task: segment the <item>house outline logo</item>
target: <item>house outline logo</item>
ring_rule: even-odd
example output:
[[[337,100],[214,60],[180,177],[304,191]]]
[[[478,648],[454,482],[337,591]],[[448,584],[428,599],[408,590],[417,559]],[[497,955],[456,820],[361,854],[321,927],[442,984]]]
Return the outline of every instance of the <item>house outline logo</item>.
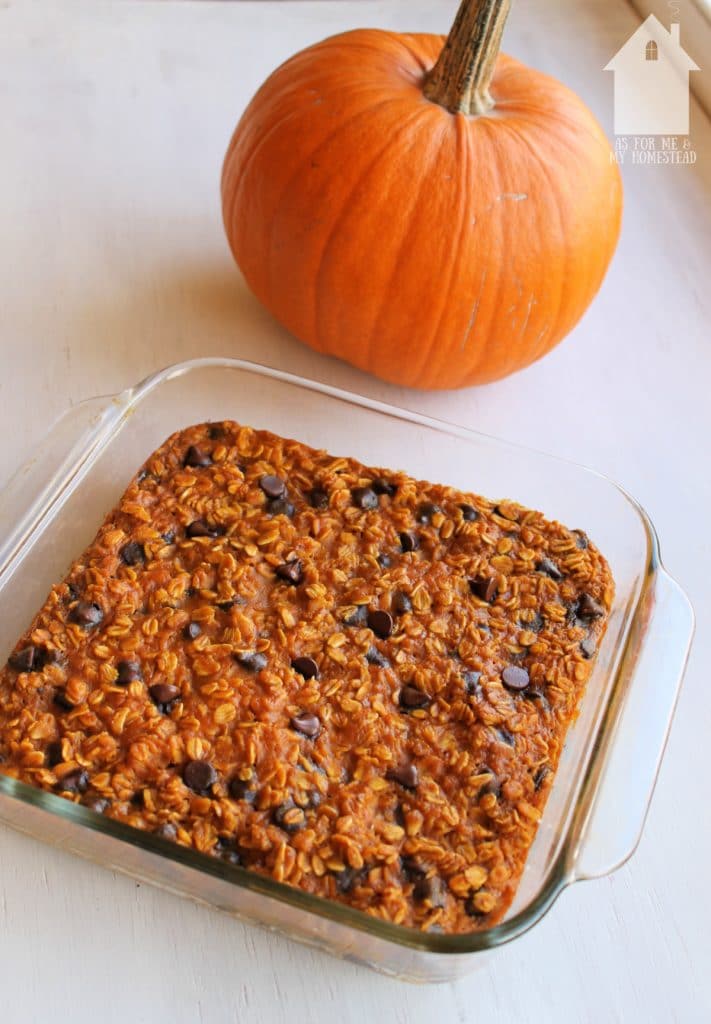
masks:
[[[671,23],[669,32],[654,15],[650,14],[622,46],[603,70],[614,71],[614,130],[616,135],[689,135],[689,72],[701,70],[681,46],[679,23]]]

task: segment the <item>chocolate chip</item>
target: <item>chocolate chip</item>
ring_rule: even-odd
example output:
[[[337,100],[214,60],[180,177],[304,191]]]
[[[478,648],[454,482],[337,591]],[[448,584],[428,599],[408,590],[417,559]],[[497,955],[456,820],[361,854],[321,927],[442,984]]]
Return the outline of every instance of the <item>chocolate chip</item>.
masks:
[[[212,465],[212,458],[213,457],[196,446],[192,445],[187,450],[184,461],[183,466],[197,468],[206,467]]]
[[[406,879],[411,882],[416,882],[427,876],[428,868],[416,861],[413,857],[404,856],[400,858],[401,870]]]
[[[63,761],[62,745],[61,741],[53,741],[46,747],[45,756],[47,765],[51,768],[55,767]]]
[[[547,575],[554,580],[559,581],[563,579],[563,574],[557,565],[545,556],[536,563],[536,571]]]
[[[174,823],[166,822],[160,825],[154,830],[154,834],[163,839],[174,841],[177,837],[177,829]]]
[[[179,688],[172,684],[166,683],[159,683],[151,686],[148,691],[151,698],[156,705],[163,710],[168,710],[168,706],[180,697],[180,692]]]
[[[413,896],[416,900],[429,903],[434,908],[439,908],[444,907],[446,900],[446,895],[445,888],[441,879],[437,876],[421,878],[417,881],[413,889]]]
[[[538,768],[533,777],[534,790],[538,791],[548,775],[550,774],[550,769],[548,765],[543,765]]]
[[[216,607],[224,612],[229,612],[238,602],[237,598],[234,597],[227,600],[223,601],[217,603]]]
[[[217,440],[222,438],[225,436],[226,430],[224,424],[220,423],[214,423],[209,426],[208,433],[208,437],[212,440]]]
[[[286,497],[287,491],[287,487],[285,481],[276,475],[263,475],[259,481],[259,486],[268,499],[277,499]]]
[[[195,622],[188,622],[183,629],[183,637],[188,640],[194,640],[202,633],[202,629],[199,623]]]
[[[358,605],[343,618],[343,624],[347,626],[358,626],[363,625],[366,623],[368,615],[368,610],[366,605]]]
[[[412,531],[404,531],[399,534],[399,538],[402,552],[407,553],[413,552],[419,548],[419,539],[416,533]]]
[[[234,848],[229,848],[225,849],[221,844],[218,848],[217,852],[223,861],[234,866],[242,866],[242,858],[239,852]],[[230,841],[234,844],[234,838]]]
[[[347,893],[351,891],[355,885],[360,883],[366,874],[366,868],[357,869],[347,866],[345,869],[337,873],[335,877],[336,888],[341,893]]]
[[[293,518],[295,511],[295,507],[292,502],[285,498],[279,498],[268,501],[267,511],[270,516],[283,515],[289,518]]]
[[[205,537],[214,538],[224,536],[227,531],[227,527],[221,524],[211,524],[202,519],[198,519],[189,524],[186,530],[187,536],[192,539]]]
[[[176,534],[174,530],[170,529],[161,535],[164,542],[168,545],[172,545],[175,540]]]
[[[379,495],[385,495],[392,498],[397,492],[397,484],[394,483],[383,478],[377,478],[372,482],[371,486],[374,492]]]
[[[377,508],[379,504],[377,495],[371,487],[360,487],[352,490],[352,499],[355,506],[363,510],[371,510]]]
[[[83,806],[84,806],[98,814],[103,814],[109,805],[109,801],[107,799],[99,797],[91,797],[82,801]]]
[[[8,660],[8,666],[18,672],[27,672],[40,671],[44,664],[45,659],[42,651],[37,645],[30,645],[12,654]]]
[[[116,666],[118,674],[115,681],[117,685],[128,686],[133,682],[142,680],[143,677],[140,662],[133,660],[119,661]]]
[[[62,709],[68,711],[74,710],[75,705],[67,696],[64,688],[57,688],[53,695],[53,700],[56,705]]]
[[[302,562],[298,559],[292,559],[276,567],[275,573],[278,578],[291,585],[295,586],[301,583],[303,576],[303,569]]]
[[[89,776],[85,769],[77,768],[64,775],[58,784],[58,789],[67,792],[81,793],[85,792],[89,784]]]
[[[469,670],[464,672],[462,676],[465,688],[468,695],[472,695],[478,697],[482,695],[482,689],[480,684],[481,672],[473,670]]]
[[[307,712],[303,712],[290,718],[290,724],[293,729],[309,739],[314,739],[319,735],[321,727],[320,719],[314,714]]]
[[[402,615],[412,611],[412,603],[408,595],[401,591],[396,591],[392,598],[391,606],[395,614]]]
[[[544,619],[537,611],[532,618],[528,621],[519,620],[521,626],[525,629],[537,633],[544,627]]]
[[[466,900],[464,908],[468,916],[478,918],[485,917],[491,911],[479,910],[474,901],[474,897],[470,896]]]
[[[388,771],[386,777],[407,789],[415,789],[418,785],[419,780],[417,767],[412,763],[406,763]]]
[[[195,792],[199,794],[205,794],[217,780],[217,773],[212,765],[209,761],[202,759],[196,759],[188,762],[184,769],[183,775],[183,779],[186,785]]]
[[[578,548],[584,550],[588,548],[589,544],[589,540],[586,534],[581,530],[575,530],[571,531],[575,539],[576,545]]]
[[[317,664],[313,658],[306,656],[300,656],[291,661],[292,668],[306,679],[319,678],[319,669]]]
[[[520,691],[526,688],[530,682],[529,674],[527,670],[519,666],[507,666],[502,673],[502,681],[507,688],[514,691]]]
[[[121,547],[119,553],[121,560],[127,565],[134,566],[146,560],[145,550],[143,545],[135,541],[130,541]]]
[[[251,804],[255,801],[258,794],[258,790],[254,779],[243,780],[235,776],[231,781],[229,785],[229,794],[233,799],[244,801]]]
[[[266,656],[260,652],[246,652],[233,655],[235,660],[244,668],[252,672],[256,673],[266,668],[268,662]]]
[[[81,601],[70,611],[69,620],[73,623],[87,627],[92,627],[98,625],[101,621],[103,617],[103,613],[101,607],[95,603],[85,601]]]
[[[431,698],[425,693],[419,689],[409,684],[402,687],[399,696],[399,701],[400,707],[409,710],[418,709],[428,707],[431,703]]]
[[[486,765],[482,765],[475,771],[477,776],[487,775],[492,776],[478,789],[477,798],[489,794],[493,794],[498,797],[500,790],[500,781],[494,772]]]
[[[581,640],[580,649],[585,658],[588,659],[592,658],[595,654],[596,650],[596,641],[594,636],[590,635]]]
[[[273,813],[273,821],[280,827],[287,832],[292,833],[297,831],[304,827],[306,821],[304,813],[302,809],[294,805],[293,801],[287,800],[277,807]]]
[[[418,522],[424,525],[429,524],[434,516],[441,513],[442,509],[437,505],[430,502],[426,502],[419,505],[415,513],[415,517]]]
[[[477,576],[477,577],[469,579],[469,585],[471,593],[480,599],[489,603],[494,601],[498,592],[498,582],[496,577]]]
[[[576,609],[577,617],[587,620],[604,616],[605,611],[602,605],[598,602],[588,593],[584,592],[579,597]]]
[[[365,656],[367,661],[371,664],[384,668],[390,667],[390,663],[386,657],[375,647],[371,646],[367,651]]]
[[[319,487],[314,487],[309,491],[308,496],[309,502],[312,507],[318,510],[326,510],[329,506],[329,495],[325,490]]]
[[[367,617],[367,625],[379,638],[384,639],[388,638],[393,632],[394,625],[392,617],[388,612],[380,609],[369,610]]]
[[[471,522],[475,521],[479,518],[479,514],[476,508],[469,504],[464,503],[459,505],[459,507],[462,513],[462,517],[464,521]]]
[[[390,556],[386,553],[382,553],[378,555],[377,560],[381,568],[389,568],[392,564]]]

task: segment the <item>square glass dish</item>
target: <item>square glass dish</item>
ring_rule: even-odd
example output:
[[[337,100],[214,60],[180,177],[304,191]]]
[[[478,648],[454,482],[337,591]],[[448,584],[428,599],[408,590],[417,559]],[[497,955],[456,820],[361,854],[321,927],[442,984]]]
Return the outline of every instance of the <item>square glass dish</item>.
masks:
[[[99,863],[395,975],[412,980],[450,980],[479,966],[500,946],[536,924],[568,883],[609,873],[633,853],[643,825],[681,681],[693,629],[693,612],[683,592],[661,567],[656,536],[646,513],[614,483],[580,466],[279,371],[238,360],[207,358],[169,367],[117,396],[94,399],[72,409],[49,433],[37,456],[6,485],[0,498],[0,656],[6,657],[49,591],[89,542],[139,466],[174,430],[208,420],[232,419],[378,466],[403,469],[414,476],[498,499],[512,498],[566,524],[584,529],[608,559],[616,582],[616,595],[608,626],[577,719],[569,733],[561,762],[514,902],[502,922],[486,930],[458,935],[434,934],[391,924],[102,816],[85,807],[0,774],[0,821]]]

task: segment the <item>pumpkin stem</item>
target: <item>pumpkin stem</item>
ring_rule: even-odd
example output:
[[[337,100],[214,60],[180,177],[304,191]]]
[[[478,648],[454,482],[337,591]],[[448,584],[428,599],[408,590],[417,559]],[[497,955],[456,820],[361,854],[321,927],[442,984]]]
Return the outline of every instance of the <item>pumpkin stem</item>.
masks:
[[[438,60],[425,79],[424,94],[429,100],[442,106],[451,112],[472,115],[483,115],[495,105],[489,90],[505,24],[510,8],[510,0],[463,0]]]

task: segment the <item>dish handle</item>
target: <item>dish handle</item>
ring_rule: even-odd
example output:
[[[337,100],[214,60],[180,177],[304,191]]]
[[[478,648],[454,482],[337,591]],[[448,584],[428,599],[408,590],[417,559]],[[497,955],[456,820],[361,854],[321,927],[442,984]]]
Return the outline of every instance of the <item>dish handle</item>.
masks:
[[[82,401],[62,414],[47,431],[43,440],[31,456],[0,488],[0,580],[12,572],[15,564],[42,524],[53,515],[55,508],[94,462],[116,422],[126,412],[122,396],[102,396]]]
[[[572,880],[596,879],[621,867],[634,852],[639,842],[651,800],[673,716],[694,630],[694,613],[687,596],[675,580],[659,567],[647,591],[636,629],[630,637],[621,668],[624,695],[621,709],[610,710],[618,716],[598,782],[593,781],[595,796],[589,809],[572,865]]]

